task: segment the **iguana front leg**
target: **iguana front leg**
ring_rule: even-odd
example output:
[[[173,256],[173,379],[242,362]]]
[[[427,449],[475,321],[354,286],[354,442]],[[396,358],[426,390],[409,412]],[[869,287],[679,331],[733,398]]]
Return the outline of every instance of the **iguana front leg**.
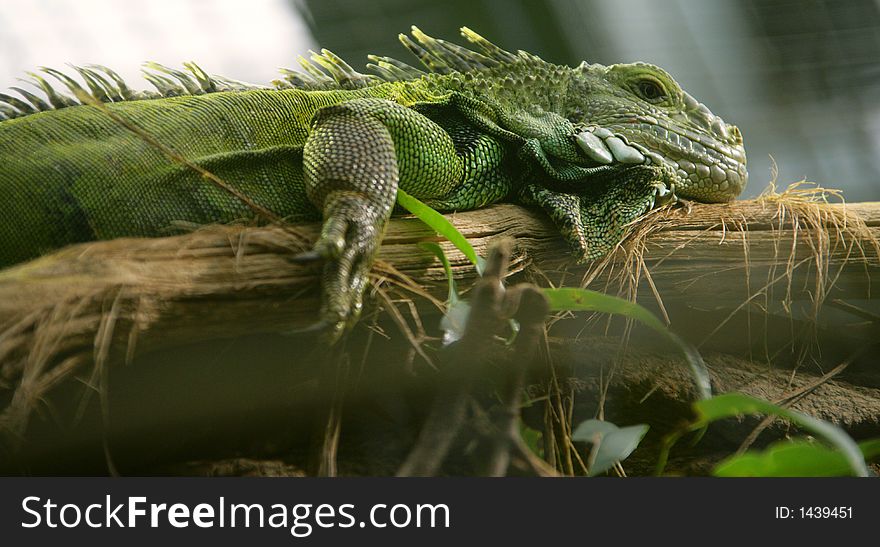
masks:
[[[330,339],[335,339],[350,322],[357,318],[368,274],[394,204],[398,187],[413,192],[416,197],[430,198],[444,196],[461,180],[463,168],[451,138],[440,126],[421,114],[388,100],[368,98],[354,100],[320,110],[313,120],[312,129],[304,147],[303,157],[307,196],[323,212],[324,226],[312,252],[304,254],[301,259],[320,258],[326,260],[322,282],[321,325],[330,328]]]

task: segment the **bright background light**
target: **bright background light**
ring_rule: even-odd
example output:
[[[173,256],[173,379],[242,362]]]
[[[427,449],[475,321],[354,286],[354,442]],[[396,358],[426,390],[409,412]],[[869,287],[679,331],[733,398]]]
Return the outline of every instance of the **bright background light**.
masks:
[[[194,61],[209,73],[265,85],[278,75],[276,68],[296,66],[296,57],[314,46],[314,40],[291,2],[284,0],[148,0],[137,2],[110,0],[0,0],[0,89],[20,84],[17,79],[40,66],[65,69],[67,64],[102,64],[118,72],[133,87],[142,89],[149,86],[140,76],[140,63],[153,61],[179,68],[184,61]]]

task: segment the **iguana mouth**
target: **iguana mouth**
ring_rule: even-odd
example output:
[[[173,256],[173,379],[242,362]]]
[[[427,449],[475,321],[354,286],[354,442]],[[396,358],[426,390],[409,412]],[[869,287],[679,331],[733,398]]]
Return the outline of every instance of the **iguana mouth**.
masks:
[[[748,176],[746,157],[741,134],[737,126],[727,125],[717,117],[709,129],[717,138],[708,132],[699,132],[679,126],[666,120],[658,120],[649,116],[640,116],[604,126],[613,133],[625,137],[629,144],[656,154],[665,162],[675,168],[682,182],[676,187],[676,192],[680,197],[697,199],[708,202],[722,202],[731,200],[740,194],[747,184]]]

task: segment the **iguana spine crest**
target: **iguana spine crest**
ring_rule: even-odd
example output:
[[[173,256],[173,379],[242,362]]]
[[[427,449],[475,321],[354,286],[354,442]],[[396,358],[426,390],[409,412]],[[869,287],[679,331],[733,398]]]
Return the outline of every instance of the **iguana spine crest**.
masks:
[[[466,27],[461,28],[461,35],[480,49],[482,53],[426,35],[418,27],[412,26],[412,38],[404,34],[399,35],[400,42],[427,68],[428,73],[391,57],[370,55],[366,68],[375,74],[360,73],[330,50],[311,51],[310,59],[299,56],[300,70],[280,68],[282,78],[273,80],[271,87],[248,83],[217,75],[210,75],[194,62],[183,63],[184,71],[154,62],[144,63],[142,75],[156,90],[141,91],[132,89],[117,72],[103,65],[69,65],[80,77],[88,89],[68,74],[50,67],[39,67],[40,72],[53,78],[74,96],[59,92],[42,74],[28,72],[29,78],[20,80],[44,92],[46,99],[18,87],[11,87],[21,98],[0,92],[0,120],[84,104],[75,97],[84,92],[102,102],[118,102],[210,93],[259,89],[285,89],[320,90],[357,89],[387,82],[416,79],[430,73],[445,74],[478,71],[521,62],[543,62],[539,57],[522,51],[515,54],[502,49]]]

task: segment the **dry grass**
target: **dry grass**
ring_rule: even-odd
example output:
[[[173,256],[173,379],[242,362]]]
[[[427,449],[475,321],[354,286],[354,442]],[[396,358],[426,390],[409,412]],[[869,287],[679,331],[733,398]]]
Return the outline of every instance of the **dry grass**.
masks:
[[[213,286],[205,290],[208,307],[214,295],[221,299],[233,297],[241,289],[264,282],[274,291],[279,261],[264,260],[268,257],[290,256],[305,249],[312,236],[288,226],[254,232],[244,229],[238,232],[211,226],[190,231],[184,247],[167,245],[154,255],[174,257],[159,268],[174,273],[162,278],[152,272],[141,271],[141,262],[149,262],[151,256],[131,256],[123,239],[105,255],[113,258],[103,263],[94,263],[74,249],[0,272],[0,284],[20,282],[64,272],[56,284],[59,295],[28,302],[29,312],[0,327],[0,388],[12,391],[11,403],[0,411],[0,438],[17,443],[35,411],[47,415],[59,423],[78,423],[94,396],[98,398],[105,428],[110,419],[107,398],[109,368],[116,363],[130,363],[136,352],[139,339],[163,321],[184,321],[204,338],[213,336],[211,325],[198,326],[199,317],[169,317],[168,298],[180,299],[180,292],[200,292],[198,279]],[[427,335],[415,302],[421,299],[444,311],[446,306],[416,281],[387,262],[378,259],[371,275],[371,291],[379,305],[377,310],[388,314],[411,347],[406,360],[411,364],[416,357],[432,368],[434,363],[422,346],[433,339]],[[61,417],[53,408],[48,393],[59,384],[76,376],[83,385],[82,397],[73,417]],[[314,291],[311,274],[304,274],[301,283],[293,272],[289,291],[291,300]],[[93,290],[84,289],[91,276],[107,281]],[[274,330],[269,316],[263,325],[253,324],[253,332]],[[214,263],[218,255],[232,260],[237,275],[230,275],[227,262]],[[161,246],[162,240],[150,240]]]
[[[694,232],[690,240],[682,242],[665,256],[646,264],[645,255],[651,236],[657,232],[687,226],[689,215],[676,204],[652,211],[633,224],[628,235],[612,253],[588,266],[580,281],[580,286],[619,296],[636,302],[643,281],[653,297],[664,320],[670,323],[662,297],[651,278],[651,271],[693,241],[709,234],[718,234],[723,242],[731,230],[742,234],[744,281],[750,294],[742,303],[743,308],[761,297],[768,300],[779,283],[784,283],[785,294],[780,300],[786,312],[791,313],[794,272],[799,268],[814,270],[814,286],[810,288],[813,317],[817,316],[831,288],[837,281],[847,261],[856,256],[862,263],[869,264],[880,255],[880,243],[861,217],[846,209],[841,191],[822,187],[807,181],[795,182],[780,192],[773,180],[754,202],[765,213],[768,208],[775,208],[771,229],[776,237],[776,263],[783,265],[782,272],[775,266],[765,280],[758,280],[759,286],[755,289],[750,278],[749,227],[755,219],[746,217],[721,216],[714,223]],[[830,257],[842,251],[845,257],[837,269],[832,269]],[[805,258],[798,255],[798,243],[807,243],[810,255]],[[600,279],[603,285],[595,286]],[[562,313],[555,320],[565,317]]]
[[[809,315],[798,323],[810,332],[792,333],[792,340],[805,340],[799,347],[792,347],[798,364],[819,353],[815,333],[816,321],[830,291],[851,259],[864,264],[876,264],[880,253],[880,243],[863,218],[846,208],[842,192],[805,181],[796,182],[779,191],[774,173],[769,185],[753,202],[762,220],[771,212],[775,259],[764,279],[751,278],[749,231],[758,217],[722,215],[658,259],[655,252],[650,265],[645,258],[652,236],[658,232],[688,226],[690,217],[690,205],[672,205],[652,211],[631,225],[629,234],[611,254],[589,265],[580,280],[580,286],[636,301],[640,291],[648,290],[666,324],[670,321],[663,299],[652,278],[651,271],[699,238],[714,237],[723,243],[734,230],[741,236],[743,283],[747,298],[710,332],[706,340],[725,327],[734,316],[743,311],[757,311],[760,317],[769,318],[775,303],[788,315],[794,330],[793,293],[808,293],[811,304]],[[603,418],[606,397],[616,371],[626,357],[629,337],[634,322],[630,319],[593,314],[581,319],[583,333],[601,321],[606,321],[606,332],[614,321],[623,321],[623,328],[616,358],[608,370],[600,370],[598,417]],[[552,418],[553,428],[562,438],[557,440],[557,448],[564,451],[570,443],[571,416],[563,411],[575,395],[559,385],[554,373],[548,386],[548,418]],[[809,271],[813,286],[793,286],[796,270]],[[562,312],[553,317],[550,325],[568,318],[573,314]],[[571,462],[557,456],[561,469],[571,471]],[[758,336],[766,336],[766,325],[753,325],[760,328]],[[755,335],[750,322],[746,336],[750,339]],[[831,261],[832,256],[844,256],[843,260]],[[791,383],[797,370],[795,366],[789,379]],[[808,250],[807,257],[801,252],[805,244]],[[772,358],[767,352],[765,358],[769,364]]]
[[[115,362],[131,362],[140,337],[167,319],[168,300],[173,297],[210,298],[212,291],[229,295],[248,285],[259,285],[261,278],[272,281],[268,274],[272,261],[265,258],[302,251],[308,238],[294,227],[260,230],[258,237],[247,237],[248,231],[242,228],[208,226],[188,234],[185,239],[155,239],[140,247],[131,245],[132,239],[101,242],[103,260],[91,260],[89,246],[71,247],[54,254],[0,272],[0,287],[4,289],[0,315],[8,321],[0,327],[0,388],[13,390],[10,403],[0,413],[0,440],[11,439],[14,445],[27,427],[30,416],[38,410],[59,423],[77,423],[94,395],[98,396],[104,421],[108,421],[107,388],[108,368]],[[78,377],[84,386],[82,398],[73,416],[60,417],[46,396],[53,388],[73,377]],[[191,323],[198,341],[198,317],[171,319]],[[305,290],[294,274],[291,285],[292,291]],[[211,327],[206,325],[203,337],[211,335]],[[198,287],[200,279],[212,287]]]

